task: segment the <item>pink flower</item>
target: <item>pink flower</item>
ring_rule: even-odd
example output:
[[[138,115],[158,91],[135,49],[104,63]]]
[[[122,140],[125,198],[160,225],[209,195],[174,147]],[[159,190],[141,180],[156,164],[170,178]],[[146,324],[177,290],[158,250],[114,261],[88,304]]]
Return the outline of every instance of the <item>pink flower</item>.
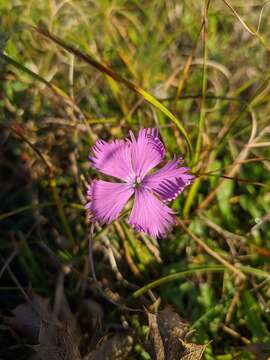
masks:
[[[87,195],[88,202],[86,206],[88,212],[93,220],[108,224],[117,219],[128,200],[134,195],[134,203],[129,217],[128,222],[134,229],[144,232],[156,238],[164,235],[175,222],[175,216],[173,210],[165,204],[176,198],[184,189],[188,185],[192,182],[194,176],[187,173],[189,169],[181,166],[182,161],[174,156],[172,160],[168,161],[165,165],[154,173],[148,173],[165,158],[165,147],[159,138],[158,129],[140,129],[137,140],[131,130],[130,133],[130,139],[116,140],[109,142],[98,140],[92,149],[93,155],[89,157],[90,162],[92,167],[106,175],[119,179],[122,182],[109,182],[101,180],[93,180],[88,188]]]

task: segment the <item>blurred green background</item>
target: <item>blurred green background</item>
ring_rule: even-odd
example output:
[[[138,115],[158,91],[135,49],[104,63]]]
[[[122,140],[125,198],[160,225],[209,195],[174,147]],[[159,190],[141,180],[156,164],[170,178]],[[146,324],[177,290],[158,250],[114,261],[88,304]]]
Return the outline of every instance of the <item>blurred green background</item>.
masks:
[[[205,351],[205,358],[221,360],[240,359],[267,359],[270,355],[265,349],[270,342],[270,292],[269,288],[270,250],[270,121],[270,6],[262,1],[240,0],[225,1],[181,0],[124,1],[94,0],[58,1],[0,0],[0,7],[0,87],[1,165],[0,240],[1,268],[10,260],[10,270],[24,289],[32,288],[35,293],[48,297],[54,296],[59,274],[64,274],[65,294],[75,314],[85,299],[90,297],[105,308],[104,323],[119,323],[121,313],[103,299],[92,284],[87,284],[86,278],[91,276],[87,264],[87,226],[84,208],[87,182],[98,175],[89,168],[88,153],[98,137],[106,140],[125,137],[130,129],[136,131],[141,127],[158,127],[169,154],[183,156],[187,164],[197,176],[197,180],[172,204],[183,226],[176,226],[167,237],[158,241],[132,231],[125,223],[125,218],[105,228],[95,228],[94,253],[97,276],[102,286],[109,289],[113,298],[137,308],[150,305],[153,301],[149,294],[132,300],[133,290],[161,277],[179,272],[179,278],[173,281],[168,280],[153,290],[155,297],[160,299],[162,308],[169,303],[191,325],[191,340],[203,344],[209,343]],[[35,25],[50,32],[147,92],[143,96],[84,61],[71,51],[65,50],[26,25]],[[137,335],[131,359],[151,359],[145,346],[148,329],[145,317],[131,312],[122,316]],[[0,300],[3,311],[11,309],[22,300],[21,291],[13,277],[6,271],[1,273]],[[4,359],[27,359],[28,351],[23,342],[12,340],[1,327],[2,339],[0,354]],[[221,257],[245,275],[244,281],[226,266],[218,273],[211,271],[211,266],[220,264],[217,257]],[[180,127],[185,129],[193,148],[190,153]],[[218,255],[213,257],[200,245],[200,240]],[[153,106],[146,101],[149,93],[159,101]],[[175,116],[179,123],[166,115],[166,108]],[[195,269],[186,276],[181,276],[181,271]],[[205,270],[201,273],[196,270],[199,265]],[[137,284],[134,288],[126,283]]]

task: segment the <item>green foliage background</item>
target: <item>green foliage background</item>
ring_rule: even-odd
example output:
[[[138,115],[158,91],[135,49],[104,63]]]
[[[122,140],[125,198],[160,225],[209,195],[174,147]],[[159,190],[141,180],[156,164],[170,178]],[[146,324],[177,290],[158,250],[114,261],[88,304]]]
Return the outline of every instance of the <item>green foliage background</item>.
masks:
[[[136,308],[150,305],[152,300],[148,295],[132,299],[133,292],[112,268],[108,252],[114,253],[119,273],[127,280],[141,287],[164,276],[191,269],[195,271],[173,281],[167,280],[152,291],[161,299],[161,307],[170,304],[191,324],[193,341],[208,343],[204,358],[221,360],[258,358],[263,355],[262,344],[270,344],[270,301],[269,280],[270,258],[270,147],[269,129],[270,109],[270,30],[269,26],[270,6],[266,5],[261,13],[263,2],[240,0],[229,3],[237,14],[223,1],[155,0],[149,1],[99,0],[55,1],[1,0],[0,114],[1,128],[1,209],[0,220],[1,232],[0,251],[3,265],[15,249],[16,255],[10,266],[24,288],[30,287],[43,296],[53,296],[56,286],[56,274],[65,269],[65,294],[76,312],[85,297],[90,296],[98,300],[100,296],[90,286],[86,295],[87,226],[84,209],[87,182],[98,175],[90,169],[87,160],[90,148],[98,137],[107,140],[127,136],[129,128],[136,131],[141,127],[158,127],[169,154],[181,155],[197,176],[196,182],[173,203],[173,207],[189,232],[178,226],[157,244],[151,239],[133,232],[122,220],[103,229],[96,229],[94,240],[94,254],[98,279],[118,298]],[[26,25],[31,24],[46,29],[83,53],[88,54],[148,93],[142,96],[57,45]],[[127,313],[125,319],[138,335],[133,358],[150,359],[145,347],[147,323],[143,316]],[[195,241],[190,232],[237,269],[242,268],[247,280],[241,281],[226,266],[219,272],[211,272],[211,266],[220,264]],[[21,295],[9,274],[4,273],[0,290],[3,307],[17,303]],[[193,146],[193,153],[189,153],[185,139],[173,121],[160,110],[160,103],[170,110],[185,129]],[[107,322],[119,322],[119,311],[109,304],[110,309],[105,316]],[[146,101],[149,93],[159,101],[154,107]],[[187,68],[187,60],[193,53],[192,64]],[[204,267],[204,272],[196,272],[196,266]],[[258,33],[256,29],[260,14],[262,14]],[[27,356],[20,352],[20,360]]]

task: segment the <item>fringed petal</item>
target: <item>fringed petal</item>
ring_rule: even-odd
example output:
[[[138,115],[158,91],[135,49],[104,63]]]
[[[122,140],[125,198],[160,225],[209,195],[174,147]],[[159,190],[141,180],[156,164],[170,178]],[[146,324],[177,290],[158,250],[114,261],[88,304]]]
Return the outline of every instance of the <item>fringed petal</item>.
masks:
[[[132,165],[136,176],[142,180],[149,170],[150,170],[160,163],[164,157],[165,153],[165,148],[162,142],[159,138],[158,129],[150,128],[146,129],[140,129],[137,140],[132,132],[130,131],[131,142],[132,148],[131,154],[132,158]]]
[[[133,207],[128,221],[131,226],[138,231],[144,232],[150,235],[155,238],[163,237],[175,222],[175,218],[173,210],[168,207],[149,191],[142,187],[139,188],[135,189],[135,198]]]
[[[174,159],[168,162],[165,166],[158,170],[153,174],[147,175],[144,179],[142,185],[150,190],[152,190],[158,195],[161,200],[166,201],[170,201],[174,199],[183,191],[186,186],[190,185],[195,176],[188,173],[189,168],[185,167],[181,167],[181,159],[174,158]]]
[[[108,182],[101,180],[95,180],[88,186],[87,196],[88,202],[86,208],[92,220],[108,224],[114,220],[118,218],[123,208],[129,199],[134,193],[134,189],[129,185],[125,183],[116,183]]]
[[[129,141],[123,140],[117,140],[110,142],[106,142],[102,140],[98,140],[92,148],[93,156],[90,156],[89,158],[91,166],[97,170],[107,175],[109,175],[125,181],[133,174],[133,171],[131,161],[131,145]]]

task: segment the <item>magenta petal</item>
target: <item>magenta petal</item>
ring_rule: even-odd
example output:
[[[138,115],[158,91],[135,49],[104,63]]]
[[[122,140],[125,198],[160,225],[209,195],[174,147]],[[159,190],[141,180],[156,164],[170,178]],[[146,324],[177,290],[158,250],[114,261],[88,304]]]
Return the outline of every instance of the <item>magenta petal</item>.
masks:
[[[131,161],[131,145],[129,141],[123,140],[117,140],[110,142],[106,142],[102,140],[98,140],[92,148],[93,156],[88,157],[93,168],[105,174],[124,180],[128,179],[128,177],[132,176],[133,172]]]
[[[132,163],[136,176],[142,179],[147,173],[151,169],[161,162],[164,157],[165,153],[165,149],[163,144],[159,138],[158,129],[140,129],[137,140],[132,132],[130,131],[132,150],[131,154],[132,158]]]
[[[165,235],[166,233],[175,222],[175,217],[172,209],[171,209],[159,200],[148,190],[142,187],[135,189],[135,198],[133,207],[128,221],[131,226],[137,230],[144,232],[156,238]]]
[[[147,187],[150,191],[151,188],[163,201],[170,201],[176,198],[184,189],[187,186],[194,180],[194,176],[186,172],[190,169],[185,167],[181,167],[181,161],[174,156],[174,159],[168,162],[165,166],[158,170],[153,174],[146,176],[143,181],[143,186]]]
[[[88,202],[86,208],[90,215],[93,220],[109,224],[114,220],[118,218],[124,206],[127,202],[134,192],[134,189],[129,185],[125,183],[116,183],[108,182],[101,180],[95,180],[88,186],[87,196]]]

